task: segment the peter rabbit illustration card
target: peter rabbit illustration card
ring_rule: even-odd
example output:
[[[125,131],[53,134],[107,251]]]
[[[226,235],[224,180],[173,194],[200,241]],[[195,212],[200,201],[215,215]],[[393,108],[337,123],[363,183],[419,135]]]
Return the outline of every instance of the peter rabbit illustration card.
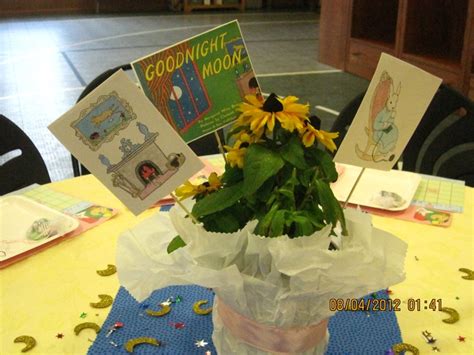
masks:
[[[121,69],[112,76],[52,124],[48,128],[81,163],[93,174],[135,214],[139,214],[151,205],[168,194],[203,168],[203,164],[138,87]]]
[[[395,165],[416,129],[432,99],[441,84],[441,79],[420,69],[383,52],[366,94],[349,129],[334,158],[336,162],[383,170],[389,170]]]

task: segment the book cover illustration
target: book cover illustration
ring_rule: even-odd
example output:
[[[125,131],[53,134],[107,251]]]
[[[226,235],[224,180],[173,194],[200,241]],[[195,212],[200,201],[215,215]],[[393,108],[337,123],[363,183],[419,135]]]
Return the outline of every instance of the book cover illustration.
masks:
[[[242,102],[246,94],[260,92],[259,88],[237,20],[218,27],[132,62],[132,66],[145,94],[186,142],[190,142],[200,137],[217,130],[232,122],[236,119],[235,106]]]
[[[383,52],[367,91],[346,135],[338,150],[334,159],[336,162],[383,170],[390,170],[398,160],[413,134],[441,83],[441,79],[420,69]]]
[[[81,163],[85,166],[134,213],[138,214],[154,203],[168,194],[202,168],[203,164],[151,103],[139,88],[127,76],[123,71],[118,71],[60,118],[48,127],[52,132]]]

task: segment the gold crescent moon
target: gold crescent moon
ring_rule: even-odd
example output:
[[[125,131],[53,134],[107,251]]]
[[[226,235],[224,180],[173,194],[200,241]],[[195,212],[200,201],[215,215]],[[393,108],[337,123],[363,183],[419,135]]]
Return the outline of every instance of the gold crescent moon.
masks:
[[[99,294],[98,296],[100,299],[100,301],[96,303],[90,303],[90,306],[94,308],[104,308],[108,307],[113,304],[113,299],[111,296],[104,294]]]
[[[116,273],[117,270],[115,265],[111,264],[109,264],[108,263],[107,268],[108,269],[100,270],[95,271],[101,276],[109,276],[115,273]]]
[[[98,334],[100,332],[101,328],[98,324],[91,322],[87,322],[79,324],[74,328],[74,330],[75,334],[78,335],[84,329],[89,328],[95,330],[95,332]]]
[[[134,338],[127,341],[125,345],[125,350],[126,348],[127,352],[132,353],[135,346],[136,346],[140,344],[148,344],[156,346],[160,346],[160,341],[155,338],[147,337],[141,337],[139,338]]]
[[[23,336],[18,336],[18,337],[14,339],[14,343],[24,343],[27,345],[20,351],[22,352],[26,352],[32,349],[36,345],[36,341],[33,337],[25,335],[21,335]]]
[[[410,352],[414,355],[418,355],[419,353],[419,349],[414,346],[410,344],[406,343],[399,343],[392,346],[392,350],[394,351],[396,355],[398,355],[403,352],[409,351]]]
[[[158,317],[163,316],[169,313],[171,309],[172,308],[168,305],[162,305],[162,304],[160,305],[161,309],[157,311],[155,311],[147,309],[146,312],[149,315]]]
[[[445,319],[441,320],[446,323],[451,324],[456,323],[460,318],[459,314],[455,309],[446,307],[443,307],[439,310],[442,312],[446,313],[450,315],[450,318]]]
[[[205,309],[200,308],[200,306],[208,303],[208,301],[206,300],[200,300],[196,302],[195,302],[193,306],[193,311],[197,314],[202,315],[206,315],[212,312],[212,307]]]
[[[463,276],[460,276],[464,279],[469,280],[474,280],[474,271],[467,268],[460,268],[459,271],[467,274]]]

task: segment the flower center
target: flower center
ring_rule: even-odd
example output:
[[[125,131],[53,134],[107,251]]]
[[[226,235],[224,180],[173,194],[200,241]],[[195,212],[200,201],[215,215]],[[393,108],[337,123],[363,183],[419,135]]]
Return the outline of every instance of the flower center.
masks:
[[[272,113],[284,111],[283,110],[283,104],[278,100],[277,95],[273,93],[269,95],[269,96],[265,101],[263,105],[262,109],[267,112],[274,112]]]

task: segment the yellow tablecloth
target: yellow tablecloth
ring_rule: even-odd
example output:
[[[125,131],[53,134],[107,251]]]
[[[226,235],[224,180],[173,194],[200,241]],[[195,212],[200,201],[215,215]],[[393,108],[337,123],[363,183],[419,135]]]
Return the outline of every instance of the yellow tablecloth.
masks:
[[[88,303],[99,301],[98,294],[116,295],[119,287],[117,276],[100,277],[95,270],[105,269],[108,264],[115,264],[115,250],[117,237],[126,229],[132,227],[156,211],[151,209],[136,218],[96,179],[90,175],[49,184],[52,189],[103,205],[120,209],[119,215],[95,228],[0,271],[0,312],[0,354],[19,354],[24,345],[12,342],[19,335],[32,335],[37,341],[37,346],[30,352],[37,354],[85,354],[96,334],[91,330],[84,330],[77,337],[72,329],[81,322],[94,322],[102,325],[110,309],[92,309]],[[448,228],[430,226],[381,217],[373,217],[374,225],[396,235],[409,244],[406,262],[406,281],[392,288],[392,298],[398,298],[402,301],[401,310],[397,315],[404,341],[418,347],[422,354],[432,352],[431,346],[424,341],[421,332],[427,330],[437,339],[436,346],[444,353],[468,354],[473,352],[473,317],[474,281],[463,280],[458,269],[462,267],[474,269],[473,240],[473,205],[474,189],[466,188],[464,214],[454,214],[452,226]],[[443,306],[454,308],[459,312],[461,320],[454,324],[442,323],[447,314],[423,309],[425,300],[442,299]],[[408,298],[421,299],[422,310],[409,312],[405,303]],[[465,336],[465,342],[460,342],[457,336]]]

